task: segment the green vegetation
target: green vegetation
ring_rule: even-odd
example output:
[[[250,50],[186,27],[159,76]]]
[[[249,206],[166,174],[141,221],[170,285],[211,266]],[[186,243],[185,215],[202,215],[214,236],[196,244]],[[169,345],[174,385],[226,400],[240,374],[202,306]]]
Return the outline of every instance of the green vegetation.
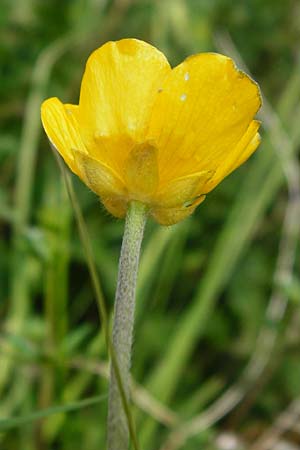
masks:
[[[109,216],[92,193],[75,177],[71,177],[75,197],[70,202],[62,173],[41,128],[39,107],[48,96],[58,96],[65,102],[76,103],[85,61],[91,51],[110,39],[137,37],[152,43],[165,52],[172,64],[176,64],[189,54],[204,51],[218,51],[233,56],[239,66],[245,64],[261,86],[265,99],[262,114],[262,143],[257,153],[213,192],[190,219],[174,227],[162,228],[150,220],[147,225],[139,275],[133,366],[133,409],[141,450],[222,450],[220,434],[229,430],[249,448],[259,450],[268,434],[274,439],[272,450],[281,437],[300,445],[299,427],[280,430],[276,424],[282,413],[289,411],[297,423],[300,399],[300,262],[298,244],[300,236],[299,178],[300,117],[299,4],[298,0],[114,0],[13,0],[2,0],[0,14],[0,99],[0,321],[0,450],[99,450],[105,448],[107,396],[107,354],[104,331],[98,316],[93,263],[86,255],[87,238],[82,229],[87,229],[101,287],[95,283],[99,301],[102,289],[108,313],[112,311],[119,251],[124,223]]]

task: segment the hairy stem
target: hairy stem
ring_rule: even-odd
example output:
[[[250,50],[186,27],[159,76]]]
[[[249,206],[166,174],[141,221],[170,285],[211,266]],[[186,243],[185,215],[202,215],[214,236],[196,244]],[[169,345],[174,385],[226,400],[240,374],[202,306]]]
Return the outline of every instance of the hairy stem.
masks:
[[[113,329],[113,345],[120,373],[122,384],[126,398],[129,399],[131,354],[133,335],[136,284],[140,250],[146,218],[146,207],[140,203],[136,202],[132,202],[128,209],[119,263],[119,267],[117,287],[115,301],[115,305]],[[119,388],[115,371],[111,365],[109,396],[108,417],[108,450],[127,450],[129,443],[129,434],[128,425]]]

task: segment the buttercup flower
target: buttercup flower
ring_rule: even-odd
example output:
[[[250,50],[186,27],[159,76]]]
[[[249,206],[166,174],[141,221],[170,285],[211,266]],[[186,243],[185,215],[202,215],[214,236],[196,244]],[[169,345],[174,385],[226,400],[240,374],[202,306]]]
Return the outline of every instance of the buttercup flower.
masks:
[[[244,73],[238,70],[230,58],[216,53],[203,53],[192,56],[176,67],[172,69],[164,55],[150,44],[134,39],[124,39],[116,42],[109,42],[92,53],[88,60],[81,87],[79,105],[64,104],[57,98],[47,99],[42,106],[42,122],[49,139],[73,172],[79,176],[100,198],[107,210],[116,217],[124,217],[130,200],[136,200],[146,204],[151,215],[161,224],[171,225],[190,215],[212,189],[225,177],[249,158],[259,145],[259,122],[253,119],[261,104],[259,89],[256,83]]]

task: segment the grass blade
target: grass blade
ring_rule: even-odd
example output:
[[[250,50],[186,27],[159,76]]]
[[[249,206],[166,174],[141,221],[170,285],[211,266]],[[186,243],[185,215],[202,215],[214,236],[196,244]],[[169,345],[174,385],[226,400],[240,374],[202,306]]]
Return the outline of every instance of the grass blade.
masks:
[[[65,413],[83,409],[84,408],[97,404],[107,399],[107,395],[101,395],[92,397],[79,401],[60,406],[56,406],[40,410],[33,413],[18,417],[8,418],[0,420],[0,433],[9,429],[19,427],[27,424],[50,416],[56,414],[61,413]]]

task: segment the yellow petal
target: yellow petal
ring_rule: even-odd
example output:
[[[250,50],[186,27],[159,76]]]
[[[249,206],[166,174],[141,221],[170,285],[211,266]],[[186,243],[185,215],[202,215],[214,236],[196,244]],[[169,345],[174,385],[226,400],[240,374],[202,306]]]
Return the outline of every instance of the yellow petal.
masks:
[[[163,179],[169,179],[202,170],[216,170],[220,161],[235,147],[244,134],[261,104],[259,89],[255,82],[242,72],[237,70],[232,60],[226,56],[210,53],[204,53],[190,57],[170,72],[163,83],[161,91],[157,94],[151,117],[147,138],[155,140],[160,149],[159,158],[160,173]]]
[[[135,199],[143,201],[148,196],[152,194],[156,190],[158,183],[157,149],[149,143],[144,143],[142,144],[137,144],[131,151],[125,163],[124,172],[124,180],[130,195]]]
[[[151,214],[156,221],[160,224],[166,226],[175,224],[192,214],[197,206],[204,201],[205,197],[204,195],[197,199],[189,206],[178,208],[154,208],[151,212]]]
[[[242,164],[247,161],[250,156],[252,155],[259,145],[261,141],[261,137],[260,137],[259,133],[256,133],[254,137],[245,149],[243,153],[240,156],[232,170],[234,170],[240,166]]]
[[[251,154],[255,151],[258,146],[260,142],[258,131],[260,124],[260,122],[253,120],[250,124],[246,132],[242,138],[236,146],[228,155],[224,155],[224,160],[222,161],[220,160],[219,166],[214,176],[208,182],[203,192],[208,193],[227,176],[249,158]]]
[[[126,134],[130,136],[137,142],[143,141],[145,127],[148,123],[152,105],[157,91],[166,75],[171,69],[164,55],[150,44],[134,39],[125,39],[115,42],[109,42],[92,53],[88,60],[82,82],[79,105],[79,117],[84,135],[84,140],[89,146],[93,145],[95,133],[103,137],[113,135],[113,136]],[[125,151],[120,147],[115,149],[116,157],[123,157]]]
[[[124,169],[124,164],[127,157],[130,152],[130,150],[134,147],[135,143],[129,136],[125,134],[104,136],[95,131],[94,142],[89,144],[89,154],[97,160],[101,161],[110,167],[121,177]]]
[[[186,201],[187,202],[194,200],[198,192],[202,190],[203,187],[212,176],[213,176],[214,172],[208,171],[203,171],[187,176],[178,178],[173,180],[167,184],[164,188],[159,190],[155,197],[155,201],[160,207],[167,208],[182,207]]]
[[[126,190],[123,183],[118,177],[112,170],[112,169],[98,161],[86,154],[78,151],[74,149],[73,152],[74,156],[77,166],[82,174],[83,178],[85,182],[95,193],[101,197],[108,197],[121,196],[126,194]]]
[[[127,205],[126,201],[120,198],[114,197],[116,198],[102,198],[101,200],[105,208],[115,217],[120,218],[125,218],[127,209]]]
[[[73,105],[65,105],[57,98],[51,98],[43,102],[41,109],[41,115],[43,126],[50,141],[60,154],[73,172],[80,176],[80,173],[76,165],[72,151],[73,147],[83,152],[87,152],[80,136],[78,124],[75,117],[74,111],[76,110],[77,106]]]

